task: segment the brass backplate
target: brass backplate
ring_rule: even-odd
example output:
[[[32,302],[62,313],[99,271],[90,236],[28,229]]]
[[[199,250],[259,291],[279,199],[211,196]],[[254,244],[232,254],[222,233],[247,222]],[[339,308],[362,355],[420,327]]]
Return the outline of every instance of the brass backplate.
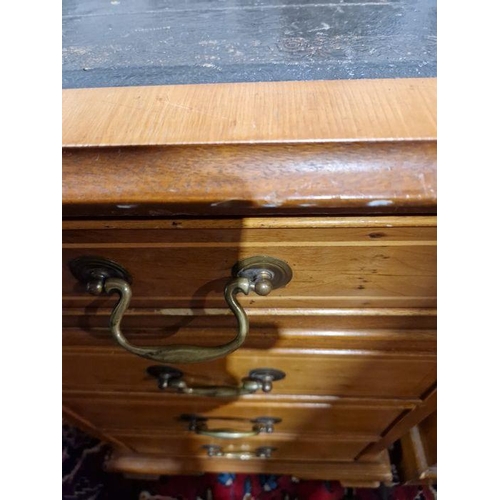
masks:
[[[115,262],[105,258],[94,256],[83,256],[74,259],[69,262],[69,267],[71,272],[76,279],[82,283],[86,284],[96,279],[120,278],[124,280],[130,284],[132,284],[132,277],[122,266]]]
[[[233,277],[241,277],[249,279],[252,282],[259,277],[265,272],[269,274],[269,279],[272,283],[273,289],[284,287],[291,281],[293,274],[292,270],[287,263],[279,259],[267,256],[254,256],[240,261],[233,266],[232,271]]]

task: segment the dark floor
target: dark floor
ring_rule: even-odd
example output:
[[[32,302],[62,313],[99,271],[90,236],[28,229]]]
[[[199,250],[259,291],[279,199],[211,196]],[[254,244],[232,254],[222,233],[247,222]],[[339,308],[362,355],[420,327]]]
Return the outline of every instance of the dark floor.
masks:
[[[63,0],[63,88],[172,84],[262,81],[419,77],[436,77],[436,0],[343,0],[321,2],[317,0]]]

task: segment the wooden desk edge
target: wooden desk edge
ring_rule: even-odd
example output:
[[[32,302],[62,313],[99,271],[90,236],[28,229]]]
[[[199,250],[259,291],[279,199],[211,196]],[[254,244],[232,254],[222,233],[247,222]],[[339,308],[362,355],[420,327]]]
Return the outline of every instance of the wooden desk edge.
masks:
[[[417,79],[342,80],[326,81],[241,83],[78,89],[62,90],[63,108],[63,147],[248,144],[402,141],[436,140],[436,78]]]

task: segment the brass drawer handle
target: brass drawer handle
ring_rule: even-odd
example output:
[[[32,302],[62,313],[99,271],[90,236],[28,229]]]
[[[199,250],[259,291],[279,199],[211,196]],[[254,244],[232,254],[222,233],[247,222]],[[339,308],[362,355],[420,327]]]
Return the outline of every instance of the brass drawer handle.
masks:
[[[254,458],[267,459],[271,457],[272,453],[277,448],[267,447],[260,447],[252,451],[241,450],[233,451],[224,451],[220,446],[214,445],[203,445],[202,448],[206,450],[209,457],[220,457],[232,459],[248,460]]]
[[[224,297],[229,307],[236,317],[238,324],[237,334],[234,339],[227,343],[216,347],[181,345],[174,345],[166,347],[140,347],[130,344],[121,331],[121,323],[124,314],[129,306],[132,295],[131,285],[132,281],[130,274],[118,264],[112,261],[98,257],[80,257],[70,262],[70,270],[79,281],[85,284],[89,293],[98,295],[104,292],[108,294],[115,292],[121,296],[110,315],[110,329],[115,339],[123,348],[136,355],[162,363],[189,363],[209,361],[223,357],[233,352],[242,345],[248,333],[249,327],[249,321],[245,311],[236,299],[236,295],[241,292],[247,295],[252,291],[260,295],[268,295],[273,289],[285,286],[290,280],[293,274],[290,268],[285,262],[269,257],[253,257],[237,263],[232,269],[233,279],[225,286]]]
[[[147,373],[157,379],[159,389],[174,389],[178,392],[198,396],[223,397],[236,397],[244,395],[252,394],[260,390],[267,393],[272,391],[274,381],[278,381],[284,379],[286,375],[283,371],[270,368],[262,368],[251,370],[248,376],[242,379],[240,386],[199,386],[189,387],[183,379],[183,372],[172,367],[159,365],[155,365],[147,368]]]
[[[208,418],[193,415],[191,416],[187,415],[184,419],[189,421],[189,430],[196,433],[196,434],[220,439],[241,439],[256,436],[262,433],[270,433],[274,432],[274,425],[281,422],[281,418],[269,417],[259,417],[249,422],[253,424],[251,430],[245,431],[235,429],[223,428],[209,429],[206,423]]]

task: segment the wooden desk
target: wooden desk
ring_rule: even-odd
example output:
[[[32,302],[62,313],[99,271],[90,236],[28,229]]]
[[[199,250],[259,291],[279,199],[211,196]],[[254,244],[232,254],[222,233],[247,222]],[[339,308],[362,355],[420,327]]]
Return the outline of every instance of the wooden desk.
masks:
[[[63,301],[64,309],[63,356],[64,402],[67,418],[115,445],[115,454],[107,464],[111,470],[155,474],[221,470],[287,473],[364,485],[391,480],[386,448],[435,409],[436,359],[435,307],[436,277],[434,80],[401,81],[281,83],[215,86],[190,94],[194,87],[75,90],[64,92],[64,126],[66,145],[63,156]],[[183,373],[186,387],[239,386],[254,368],[274,368],[287,374],[284,380],[274,382],[272,393],[250,393],[234,398],[204,397],[161,391],[146,369],[155,363],[118,348],[106,325],[116,298],[90,296],[69,271],[70,261],[88,255],[112,259],[131,273],[134,297],[122,323],[126,338],[135,345],[166,345],[180,342],[207,347],[226,343],[235,336],[236,323],[222,296],[235,262],[260,255],[278,258],[289,264],[294,274],[288,286],[263,297],[253,293],[239,299],[249,318],[250,332],[244,344],[230,355],[208,362],[172,364]],[[184,414],[196,415],[211,428],[227,423],[236,440],[201,436],[179,418]],[[248,95],[237,109],[229,98],[212,114],[199,113],[195,103],[206,95]],[[262,127],[247,127],[237,122],[250,114],[260,95],[262,121],[274,142],[264,140]],[[271,437],[250,435],[261,416],[281,420]],[[269,458],[238,459],[266,446],[276,452]],[[414,93],[419,96],[397,107],[386,108],[386,102]],[[316,94],[325,105],[306,107],[307,96]],[[371,88],[378,99],[361,107],[356,97],[368,101]],[[219,451],[226,457],[206,456],[206,446]],[[221,128],[219,113],[231,124]],[[186,105],[171,106],[184,96]]]

